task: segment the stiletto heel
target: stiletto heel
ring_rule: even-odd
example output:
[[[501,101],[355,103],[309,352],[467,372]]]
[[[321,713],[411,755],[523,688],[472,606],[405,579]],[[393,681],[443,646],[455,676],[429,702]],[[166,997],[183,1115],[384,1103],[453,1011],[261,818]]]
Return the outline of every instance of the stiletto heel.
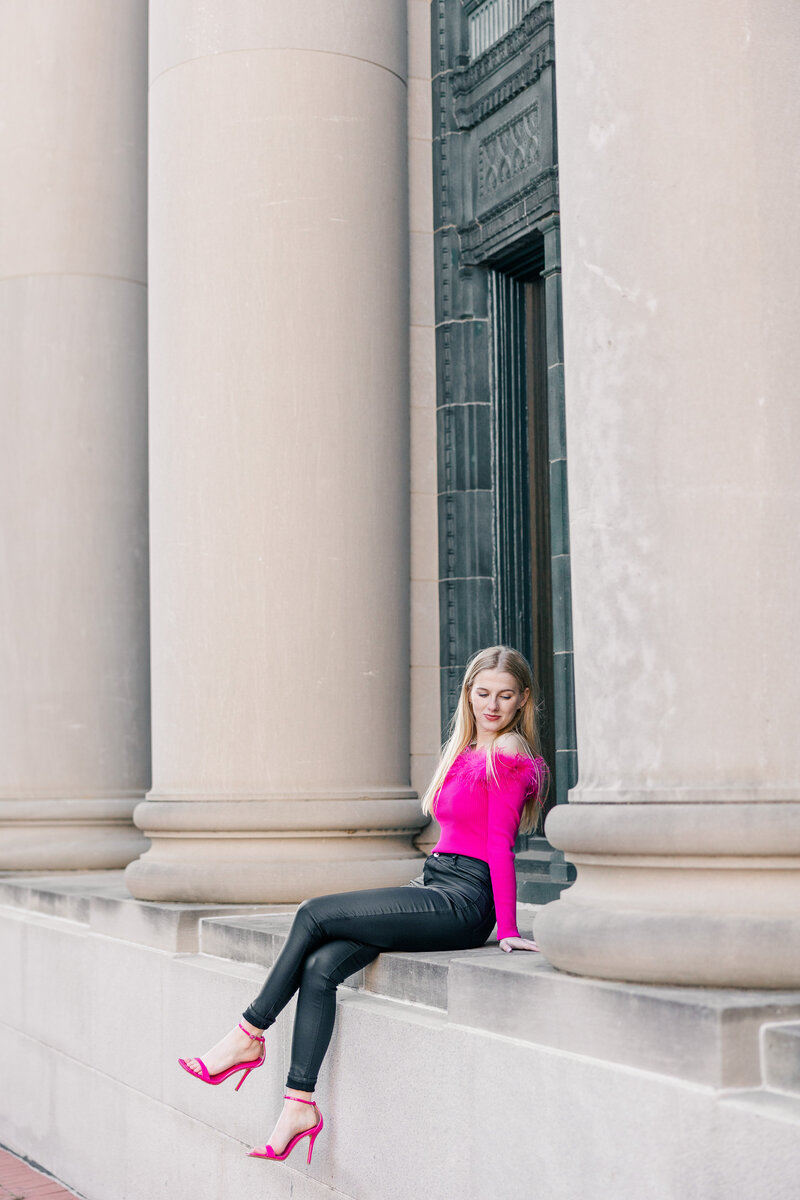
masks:
[[[182,1059],[178,1060],[179,1065],[194,1078],[200,1081],[215,1086],[220,1084],[231,1075],[240,1071],[244,1072],[235,1089],[237,1092],[252,1071],[263,1065],[265,1058],[265,1050],[258,1059],[238,1063],[212,1076],[200,1058],[195,1059],[201,1069],[199,1073],[189,1067],[186,1060]],[[259,1042],[264,1045],[265,1037],[252,1034],[240,1024],[238,1028],[254,1042]]]
[[[312,1156],[314,1144],[317,1136],[324,1126],[323,1117],[314,1101],[305,1100],[299,1097],[285,1095],[283,1099],[299,1102],[314,1107],[319,1116],[319,1120],[317,1124],[309,1129],[304,1131],[292,1138],[282,1153],[277,1154],[270,1145],[266,1145],[263,1150],[251,1150],[248,1156],[252,1157],[282,1161],[286,1159],[298,1143],[304,1138],[309,1137],[309,1145],[307,1159],[307,1163],[310,1164]]]

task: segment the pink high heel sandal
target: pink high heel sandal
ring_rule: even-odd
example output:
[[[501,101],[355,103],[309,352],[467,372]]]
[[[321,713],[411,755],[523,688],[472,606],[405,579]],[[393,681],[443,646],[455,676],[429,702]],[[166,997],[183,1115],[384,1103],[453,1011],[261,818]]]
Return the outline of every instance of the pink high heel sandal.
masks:
[[[309,1143],[307,1163],[310,1163],[316,1137],[323,1127],[323,1119],[315,1102],[293,1096],[285,1095],[283,1099],[299,1102],[314,1107],[319,1116],[318,1124],[292,1138],[283,1152],[278,1155],[270,1145],[266,1145],[263,1151],[259,1150],[251,1150],[248,1156],[252,1157],[282,1161],[286,1159],[298,1143],[305,1137],[309,1137]]]
[[[182,1059],[178,1060],[179,1065],[194,1078],[215,1086],[220,1084],[231,1075],[240,1071],[245,1072],[235,1087],[237,1092],[251,1071],[263,1065],[265,1058],[265,1050],[258,1059],[238,1063],[212,1076],[200,1058],[195,1059],[201,1069],[199,1073],[189,1067],[186,1060]],[[266,1043],[264,1037],[253,1035],[239,1023],[238,1028],[254,1042]]]

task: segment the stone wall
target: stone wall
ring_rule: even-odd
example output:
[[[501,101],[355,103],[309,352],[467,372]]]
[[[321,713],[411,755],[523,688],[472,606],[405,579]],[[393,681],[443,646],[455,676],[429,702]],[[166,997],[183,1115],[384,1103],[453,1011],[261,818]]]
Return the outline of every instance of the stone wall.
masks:
[[[799,1163],[800,1058],[779,1049],[785,1067],[776,1091],[763,1087],[758,1032],[764,1021],[798,1029],[800,994],[726,993],[596,983],[560,975],[538,956],[503,956],[494,945],[466,954],[384,955],[340,994],[336,1030],[317,1093],[325,1121],[310,1168],[299,1150],[286,1165],[251,1161],[244,1151],[267,1137],[280,1101],[288,1058],[291,1012],[287,1010],[268,1039],[267,1063],[236,1094],[232,1081],[214,1089],[190,1081],[175,1061],[214,1042],[254,993],[285,932],[288,916],[209,913],[195,907],[140,904],[127,896],[118,875],[92,879],[0,880],[0,1056],[4,1064],[0,1104],[0,1142],[44,1165],[90,1200],[186,1200],[220,1195],[395,1200],[430,1194],[446,1200],[529,1200],[542,1195],[557,1200],[733,1200],[794,1200]]]

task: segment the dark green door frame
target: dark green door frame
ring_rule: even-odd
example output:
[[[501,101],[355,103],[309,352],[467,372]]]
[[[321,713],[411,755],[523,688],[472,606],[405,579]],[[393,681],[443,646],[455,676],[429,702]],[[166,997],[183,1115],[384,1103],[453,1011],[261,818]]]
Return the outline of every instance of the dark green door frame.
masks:
[[[522,21],[470,59],[470,32],[487,1],[435,0],[433,12],[435,250],[436,254],[441,696],[443,722],[450,720],[466,660],[481,646],[507,640],[543,662],[550,642],[547,718],[555,783],[553,800],[564,801],[577,776],[574,710],[564,414],[552,3],[529,4]],[[542,606],[542,578],[551,603]]]

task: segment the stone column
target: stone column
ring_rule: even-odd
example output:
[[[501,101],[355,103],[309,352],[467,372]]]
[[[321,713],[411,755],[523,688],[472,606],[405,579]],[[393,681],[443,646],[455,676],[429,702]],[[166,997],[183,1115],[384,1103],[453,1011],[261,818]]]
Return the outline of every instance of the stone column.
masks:
[[[557,41],[566,375],[579,782],[570,799],[549,816],[546,835],[579,867],[576,885],[539,915],[535,932],[547,957],[563,970],[618,979],[687,984],[800,987],[800,625],[798,621],[800,497],[797,313],[800,309],[800,178],[795,150],[800,133],[795,71],[800,45],[800,11],[793,5],[735,0],[726,6],[680,0],[663,20],[652,6],[613,1],[596,10],[581,0],[560,0]]]
[[[135,815],[153,846],[126,874],[136,897],[167,900],[294,901],[317,892],[407,880],[419,869],[411,838],[424,821],[409,783],[408,707],[409,649],[408,259],[405,2],[348,0],[333,6],[322,0],[182,3],[151,8],[150,297],[153,790]]]
[[[29,1],[0,7],[0,71],[4,96],[0,138],[0,363],[2,426],[0,437],[0,870],[124,867],[147,844],[131,822],[132,810],[149,785],[146,414],[146,0]]]

